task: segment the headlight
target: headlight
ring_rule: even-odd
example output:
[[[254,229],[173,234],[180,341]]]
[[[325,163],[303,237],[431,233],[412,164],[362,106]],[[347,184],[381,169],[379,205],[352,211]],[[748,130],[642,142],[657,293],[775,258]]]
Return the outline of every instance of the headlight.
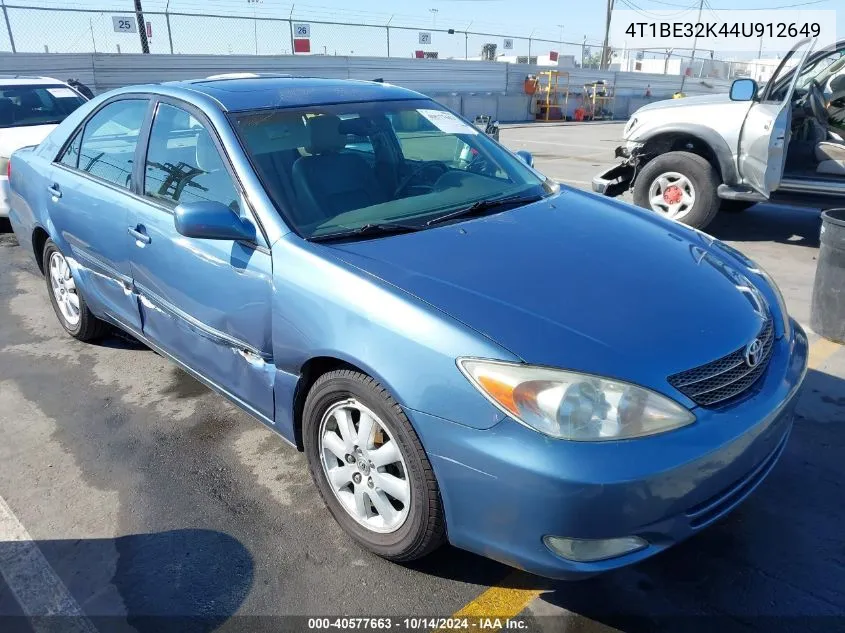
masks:
[[[668,398],[636,385],[586,374],[500,361],[465,358],[457,360],[460,369],[476,388],[501,410],[521,423],[544,434],[557,438],[579,441],[603,441],[635,438],[669,431],[692,423],[696,418],[690,411]]]

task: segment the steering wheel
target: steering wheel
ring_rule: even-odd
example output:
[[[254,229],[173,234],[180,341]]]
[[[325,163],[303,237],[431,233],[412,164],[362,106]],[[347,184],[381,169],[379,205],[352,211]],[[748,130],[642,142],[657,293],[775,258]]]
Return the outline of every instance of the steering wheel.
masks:
[[[805,103],[809,105],[813,115],[817,118],[820,123],[826,124],[828,120],[829,114],[826,107],[823,89],[816,80],[812,80],[808,87]]]
[[[443,163],[439,161],[425,161],[415,169],[401,181],[394,192],[394,198],[398,197],[419,175],[430,169],[436,168],[441,172],[438,177],[449,171],[449,168]],[[420,185],[422,186],[426,186],[430,189],[433,189],[433,185]]]

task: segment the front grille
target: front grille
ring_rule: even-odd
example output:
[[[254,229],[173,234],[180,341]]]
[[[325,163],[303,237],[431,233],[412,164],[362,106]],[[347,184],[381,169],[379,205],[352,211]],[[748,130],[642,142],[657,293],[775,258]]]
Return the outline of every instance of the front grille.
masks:
[[[753,368],[748,365],[745,358],[746,348],[745,346],[728,355],[704,365],[669,376],[668,382],[699,405],[710,406],[740,395],[754,384],[764,372],[771,357],[774,341],[774,331],[772,318],[768,318],[758,336],[762,344],[761,362]]]

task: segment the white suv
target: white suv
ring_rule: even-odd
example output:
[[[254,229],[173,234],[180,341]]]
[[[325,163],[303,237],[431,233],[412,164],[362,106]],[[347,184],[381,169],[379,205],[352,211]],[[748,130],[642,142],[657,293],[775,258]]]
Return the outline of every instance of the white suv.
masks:
[[[0,217],[7,217],[9,212],[8,164],[12,152],[25,146],[37,145],[63,120],[72,112],[87,100],[84,96],[64,82],[46,77],[17,77],[0,75]]]

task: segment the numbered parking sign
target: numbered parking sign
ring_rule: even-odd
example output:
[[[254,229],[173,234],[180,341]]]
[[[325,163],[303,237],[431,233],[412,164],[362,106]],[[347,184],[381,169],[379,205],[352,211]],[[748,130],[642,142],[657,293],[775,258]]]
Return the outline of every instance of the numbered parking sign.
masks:
[[[514,40],[510,38],[505,38],[503,44],[503,48],[506,50],[512,50],[514,47]]]
[[[135,16],[112,16],[113,26],[113,31],[120,33],[137,33],[137,22]]]
[[[430,45],[432,42],[432,36],[431,32],[419,32],[419,44],[424,45]]]
[[[296,38],[310,38],[310,24],[306,23],[294,23],[294,33]]]

